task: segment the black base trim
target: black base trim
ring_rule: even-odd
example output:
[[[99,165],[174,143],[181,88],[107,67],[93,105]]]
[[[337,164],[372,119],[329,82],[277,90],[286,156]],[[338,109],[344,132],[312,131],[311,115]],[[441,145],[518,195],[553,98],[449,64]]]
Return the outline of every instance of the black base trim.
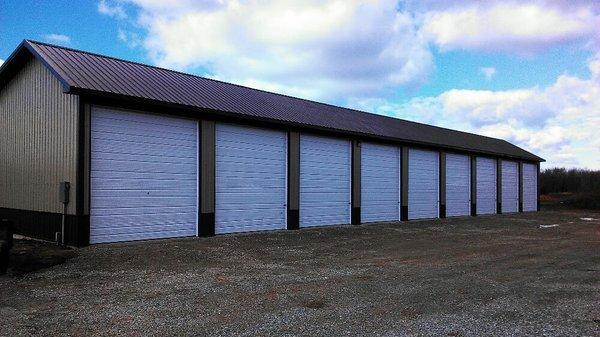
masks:
[[[442,204],[440,204],[439,211],[439,217],[442,218],[446,218],[446,205]]]
[[[471,203],[471,216],[475,216],[477,215],[476,204],[477,203]]]
[[[203,237],[207,237],[214,236],[215,234],[215,213],[201,213],[200,216],[200,222],[198,226],[198,236]]]
[[[401,221],[408,221],[408,206],[401,206]]]
[[[502,204],[503,203],[499,202],[497,204],[497,214],[502,214]]]
[[[361,223],[361,208],[359,207],[353,207],[352,209],[351,220],[351,224],[354,225],[360,225]]]
[[[299,228],[299,210],[288,210],[287,213],[287,229],[290,230],[298,230]]]
[[[61,231],[62,214],[58,213],[44,212],[4,208],[0,208],[0,218],[9,220],[13,222],[15,233],[38,239],[54,242],[56,237],[55,234]],[[90,227],[90,219],[89,215],[67,215],[65,219],[65,241],[67,245],[81,247],[89,245]]]
[[[517,207],[519,207],[518,211],[521,212],[523,212],[523,203],[521,202],[519,202],[519,206]]]

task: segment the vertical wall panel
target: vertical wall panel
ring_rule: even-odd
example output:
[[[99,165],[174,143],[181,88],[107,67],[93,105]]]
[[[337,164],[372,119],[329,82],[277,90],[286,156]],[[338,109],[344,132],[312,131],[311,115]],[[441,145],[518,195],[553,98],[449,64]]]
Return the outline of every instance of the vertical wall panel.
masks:
[[[58,199],[58,186],[61,181],[69,181],[71,185],[71,201],[68,208],[68,214],[75,214],[76,207],[77,145],[79,97],[75,95],[64,94],[60,83],[39,61],[31,59],[0,93],[0,124],[2,128],[0,135],[0,196],[0,207],[47,212],[62,213],[62,205]]]

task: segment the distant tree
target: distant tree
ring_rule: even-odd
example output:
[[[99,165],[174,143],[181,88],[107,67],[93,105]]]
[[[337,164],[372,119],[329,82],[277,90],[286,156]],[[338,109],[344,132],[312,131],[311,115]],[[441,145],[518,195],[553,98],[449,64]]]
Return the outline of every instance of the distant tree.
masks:
[[[568,192],[578,193],[583,192],[587,193],[592,192],[600,192],[600,171],[596,171],[583,169],[552,168],[543,170],[540,174],[540,188],[542,194]]]

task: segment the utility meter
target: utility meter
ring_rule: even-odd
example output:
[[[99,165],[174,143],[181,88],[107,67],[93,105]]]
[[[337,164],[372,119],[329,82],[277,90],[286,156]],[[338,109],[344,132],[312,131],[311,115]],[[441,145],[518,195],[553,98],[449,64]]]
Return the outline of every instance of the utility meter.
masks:
[[[70,188],[70,182],[61,182],[59,188],[59,198],[60,202],[64,204],[68,204],[69,202]]]

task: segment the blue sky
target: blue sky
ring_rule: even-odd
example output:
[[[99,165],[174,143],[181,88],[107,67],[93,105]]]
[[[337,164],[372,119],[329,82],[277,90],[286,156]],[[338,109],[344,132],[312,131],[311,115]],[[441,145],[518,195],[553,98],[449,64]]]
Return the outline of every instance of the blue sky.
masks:
[[[184,71],[250,86],[364,110],[507,139],[546,158],[545,167],[558,166],[600,168],[600,142],[595,134],[600,125],[600,5],[592,1],[445,1],[293,1],[204,1],[178,0],[166,2],[157,0],[23,1],[0,1],[0,60],[5,60],[24,38],[57,44]]]

